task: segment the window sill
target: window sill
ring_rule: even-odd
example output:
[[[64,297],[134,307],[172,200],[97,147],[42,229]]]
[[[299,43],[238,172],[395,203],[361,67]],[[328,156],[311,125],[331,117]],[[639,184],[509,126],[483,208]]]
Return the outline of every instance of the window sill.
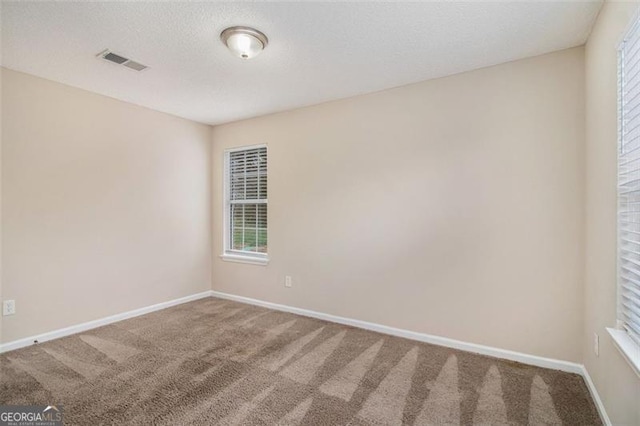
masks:
[[[616,347],[630,365],[638,377],[640,377],[640,346],[629,337],[626,331],[612,328],[607,328],[607,330],[611,336]]]
[[[249,264],[266,266],[269,262],[268,258],[238,255],[234,254],[223,254],[218,256],[224,261]]]

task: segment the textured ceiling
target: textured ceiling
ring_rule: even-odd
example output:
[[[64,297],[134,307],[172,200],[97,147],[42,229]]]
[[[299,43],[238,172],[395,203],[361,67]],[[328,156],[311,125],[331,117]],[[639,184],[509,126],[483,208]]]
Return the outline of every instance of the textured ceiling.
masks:
[[[452,74],[584,44],[601,5],[600,1],[554,2],[533,2],[317,3],[310,2],[288,3],[104,2],[2,2],[2,66],[205,123],[216,124],[346,97]],[[251,25],[269,35],[270,45],[260,56],[245,62],[231,55],[219,40],[219,32],[232,25]],[[95,55],[107,48],[149,66],[149,70],[137,72],[96,59]]]

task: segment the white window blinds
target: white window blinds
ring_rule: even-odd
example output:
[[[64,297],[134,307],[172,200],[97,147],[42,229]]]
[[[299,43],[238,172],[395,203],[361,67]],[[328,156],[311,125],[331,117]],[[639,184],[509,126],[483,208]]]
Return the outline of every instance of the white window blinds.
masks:
[[[619,150],[618,173],[618,265],[619,287],[619,318],[624,328],[634,340],[640,344],[640,28],[637,21],[629,32],[619,48]]]
[[[228,240],[226,251],[261,256],[267,255],[267,147],[255,147],[227,152],[227,189],[227,207]]]

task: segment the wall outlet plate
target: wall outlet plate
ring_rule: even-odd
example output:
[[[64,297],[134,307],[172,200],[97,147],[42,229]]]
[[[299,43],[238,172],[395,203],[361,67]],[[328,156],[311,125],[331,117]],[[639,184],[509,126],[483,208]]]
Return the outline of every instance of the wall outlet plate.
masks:
[[[3,316],[14,315],[16,311],[15,302],[15,300],[7,300],[3,302]]]
[[[594,333],[594,352],[597,357],[599,357],[599,335],[596,333]]]
[[[292,280],[291,276],[286,276],[285,279],[285,287],[289,287],[288,288],[292,287]]]

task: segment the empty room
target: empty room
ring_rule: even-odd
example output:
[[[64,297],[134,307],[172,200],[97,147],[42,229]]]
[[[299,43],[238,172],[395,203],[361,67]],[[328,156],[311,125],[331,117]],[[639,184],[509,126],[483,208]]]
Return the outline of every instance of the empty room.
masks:
[[[578,425],[640,426],[640,2],[593,1],[249,2],[139,1],[0,1],[0,303],[0,426],[100,425]]]

